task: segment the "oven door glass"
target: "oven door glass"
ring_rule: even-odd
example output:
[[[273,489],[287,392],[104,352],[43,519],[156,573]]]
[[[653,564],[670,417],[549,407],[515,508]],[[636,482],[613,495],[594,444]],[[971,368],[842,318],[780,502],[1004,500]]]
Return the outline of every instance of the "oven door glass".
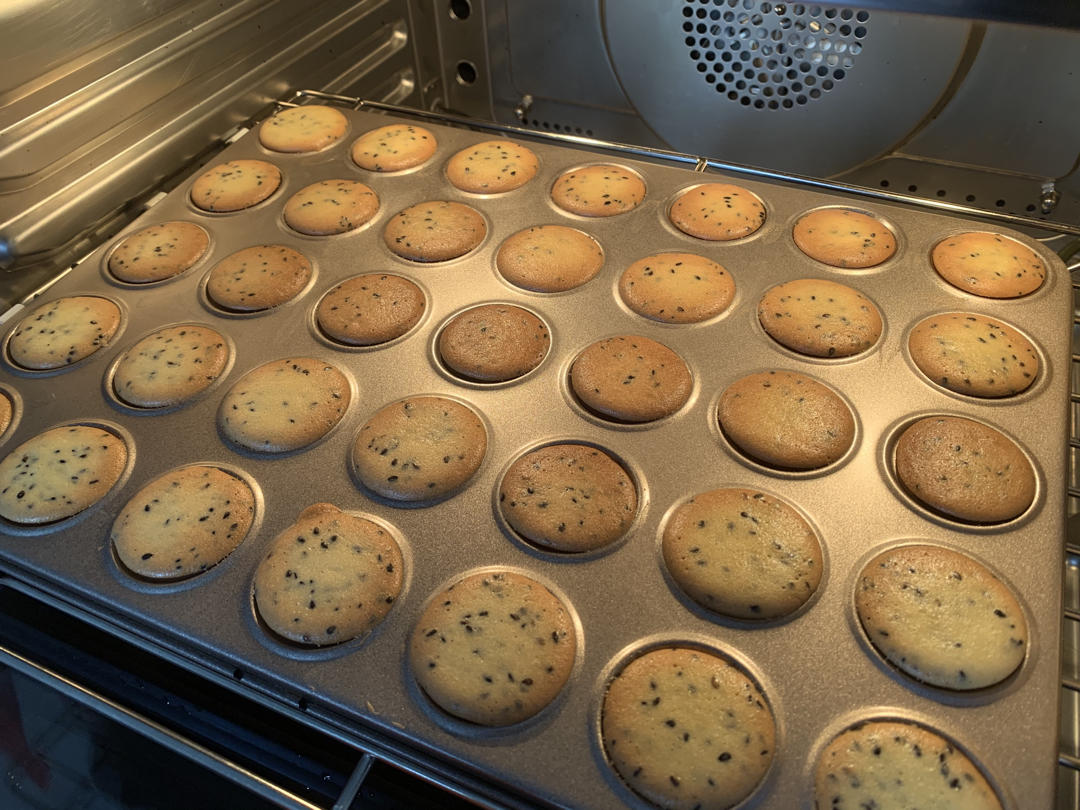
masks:
[[[0,809],[99,810],[134,808],[141,810],[292,808],[299,810],[431,808],[462,810],[475,806],[427,781],[376,758],[332,734],[155,655],[135,638],[124,638],[69,613],[33,589],[0,576]]]
[[[0,789],[0,806],[14,810],[74,808],[101,810],[112,808],[153,808],[162,810],[211,806],[258,810],[278,805],[155,741],[37,679],[7,666],[0,668],[0,759],[4,777]]]

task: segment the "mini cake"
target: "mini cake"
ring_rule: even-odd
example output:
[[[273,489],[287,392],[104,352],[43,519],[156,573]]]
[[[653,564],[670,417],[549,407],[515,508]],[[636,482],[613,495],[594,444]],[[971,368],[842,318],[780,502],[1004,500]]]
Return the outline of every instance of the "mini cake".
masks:
[[[308,105],[280,110],[262,123],[259,129],[259,141],[266,149],[285,153],[314,152],[332,145],[344,136],[347,125],[345,116],[334,108],[322,105]]]
[[[908,348],[913,362],[930,380],[955,392],[977,397],[995,398],[1012,396],[1027,390],[1039,374],[1039,358],[1032,343],[1012,327],[996,319],[973,313],[948,313],[924,319],[909,333]]]
[[[693,383],[689,368],[680,356],[664,345],[646,337],[635,335],[624,335],[597,341],[580,353],[573,363],[570,374],[571,389],[585,406],[603,416],[630,423],[648,422],[664,418],[678,411],[689,399]]]
[[[403,277],[387,274],[366,274],[351,278],[337,285],[320,300],[315,313],[318,326],[326,336],[340,343],[352,346],[372,346],[387,342],[403,335],[419,322],[426,308],[425,295],[417,285]]]
[[[949,237],[936,245],[931,254],[932,264],[940,276],[954,287],[979,296],[998,299],[1023,297],[1039,289],[1046,278],[1046,267],[1036,253],[1018,241],[1000,234],[984,232],[968,232]]]
[[[14,414],[14,405],[9,395],[0,389],[0,438],[1,440],[11,425]]]
[[[881,316],[876,306],[860,292],[845,285],[823,279],[799,279],[774,286],[763,295],[758,307],[758,319],[766,333],[780,344],[799,353],[816,357],[848,357],[868,350],[880,339],[883,327]]]
[[[294,249],[281,245],[261,245],[240,250],[225,258],[214,267],[207,279],[206,292],[212,302],[223,308],[239,312],[252,312],[273,308],[294,299],[305,287],[312,277],[312,266],[306,257]]]
[[[121,309],[109,299],[96,296],[72,296],[58,299],[40,306],[24,317],[12,333],[7,348],[10,359],[16,365],[29,370],[52,370],[72,364],[88,357],[110,342],[119,329],[121,322]]]
[[[580,286],[596,276],[604,263],[604,254],[599,244],[590,236],[578,230],[558,225],[542,225],[528,228],[509,237],[501,246],[496,257],[497,270],[508,282],[524,289],[546,293],[563,292]]]
[[[871,216],[852,210],[836,208],[824,208],[809,213],[800,218],[794,227],[793,236],[795,243],[803,253],[816,260],[835,267],[844,268],[867,268],[883,263],[895,253],[897,245],[895,236],[885,224]]]
[[[601,730],[605,754],[617,773],[633,791],[659,807],[678,810],[731,808],[751,795],[767,773],[775,754],[776,728],[773,714],[759,688],[739,666],[719,656],[695,649],[674,647],[651,650],[629,662],[610,682],[602,704]]]
[[[830,810],[834,808],[919,808],[923,810],[1002,810],[1002,805],[978,768],[953,744],[932,731],[910,723],[887,720],[873,720],[853,726],[836,737],[821,753],[815,771],[815,810]]]
[[[600,449],[586,445],[564,443],[541,447],[522,456],[508,469],[499,485],[499,508],[507,523],[524,538],[546,549],[563,552],[584,552],[603,547],[621,538],[631,525],[637,513],[638,497],[634,482],[620,464]]]
[[[190,199],[195,206],[207,212],[230,213],[251,207],[269,198],[280,187],[282,176],[277,167],[264,161],[256,160],[234,160],[216,166],[206,171],[195,180],[190,191]]]
[[[430,600],[411,634],[409,653],[410,667],[421,689],[439,708],[458,718],[485,726],[509,726],[532,717],[552,702],[568,680],[576,657],[576,635],[571,615],[560,599],[536,580],[510,571],[486,571],[466,576]]]
[[[722,183],[707,183],[685,191],[672,205],[669,214],[670,220],[678,229],[691,236],[712,241],[725,241],[745,237],[757,231],[765,223],[766,211],[760,199],[747,189],[735,185]]]
[[[341,643],[369,634],[386,616],[402,590],[404,563],[400,547],[388,531],[370,520],[344,512],[331,504],[319,503],[304,509],[296,521],[277,536],[255,572],[253,594],[258,615],[270,630],[282,638],[302,645],[321,646]]]
[[[569,213],[590,217],[608,217],[628,212],[640,205],[646,194],[645,184],[637,174],[622,167],[611,165],[591,165],[562,174],[556,181],[551,192],[551,198],[555,205]]]
[[[543,321],[528,311],[516,306],[501,304],[491,304],[471,308],[452,319],[440,333],[437,343],[440,358],[451,371],[469,380],[488,382],[508,381],[529,373],[543,361],[550,347],[550,335]]]
[[[351,151],[352,160],[363,169],[379,172],[396,172],[416,167],[428,161],[436,151],[437,143],[435,136],[428,130],[418,126],[403,124],[395,124],[377,128],[366,133],[354,142]]]
[[[180,404],[199,394],[219,378],[228,363],[230,350],[224,336],[209,327],[191,324],[160,328],[136,343],[123,354],[114,371],[112,385],[115,394],[122,401],[135,407],[146,408],[161,408]]]
[[[431,395],[406,399],[386,406],[373,415],[361,428],[353,444],[350,458],[353,471],[358,480],[371,491],[394,501],[416,502],[441,498],[458,490],[476,473],[486,453],[487,433],[482,421],[474,411],[454,400]]]
[[[130,283],[150,283],[170,278],[184,272],[198,262],[205,254],[209,246],[209,237],[206,231],[192,223],[180,221],[170,221],[144,228],[124,238],[111,253],[108,262],[108,271],[118,280]]]
[[[950,517],[974,523],[1000,523],[1016,518],[1029,508],[1035,498],[1036,484],[1034,470],[1018,446],[998,430],[970,419],[948,416],[934,416],[921,419],[906,428],[897,440],[894,453],[896,474],[904,488],[919,502]]]
[[[151,481],[131,498],[113,523],[110,539],[118,558],[129,571],[143,577],[163,581],[185,578],[202,572],[220,563],[244,540],[253,522],[255,511],[255,497],[250,487],[242,479],[220,468],[206,465],[193,465],[173,470]]]
[[[460,203],[444,201],[428,201],[411,206],[399,212],[390,219],[384,230],[384,242],[391,251],[402,258],[419,262],[445,261],[459,257],[478,247],[486,236],[487,228],[484,218],[475,209]]]
[[[379,207],[379,199],[373,190],[361,182],[350,180],[327,180],[312,184],[295,193],[286,203],[283,214],[286,224],[294,230],[304,234],[317,236],[339,234],[361,227],[375,216]]]
[[[221,432],[229,441],[244,449],[272,453],[288,452],[302,448],[325,436],[342,418],[352,398],[348,380],[340,370],[326,361],[308,357],[297,357],[268,362],[250,371],[238,380],[224,397],[218,411],[218,421]]]
[[[675,252],[648,256],[633,263],[623,272],[619,282],[619,294],[628,307],[638,314],[656,321],[685,324],[703,321],[716,316],[728,308],[735,295],[735,283],[728,271],[715,261],[693,254]]]
[[[1010,588],[974,559],[943,547],[924,545],[907,545],[885,551],[866,564],[856,585],[856,612],[869,640],[891,664],[917,680],[948,689],[971,690],[994,685],[1011,675],[1021,664],[1027,651],[1027,627],[1022,610]]]
[[[472,193],[502,193],[521,187],[535,177],[539,164],[536,155],[526,147],[508,140],[494,140],[480,143],[462,150],[453,156],[447,166],[447,178],[456,188]]]
[[[850,410],[841,398],[827,386],[801,374],[776,370],[748,375],[732,383],[722,394],[718,409],[719,423],[725,435],[737,449],[753,459],[772,467],[800,471],[822,468],[839,461],[854,442],[855,424]]]
[[[29,525],[50,523],[71,517],[99,502],[118,481],[126,468],[129,452],[125,441],[112,432],[93,426],[76,424],[49,429],[20,444],[0,462],[0,516],[14,523]]]
[[[776,619],[797,610],[813,595],[821,579],[823,566],[820,544],[813,530],[793,508],[779,499],[757,491],[741,489],[720,489],[699,494],[679,506],[671,515],[663,531],[662,550],[666,567],[674,580],[690,597],[708,609],[740,619]]]

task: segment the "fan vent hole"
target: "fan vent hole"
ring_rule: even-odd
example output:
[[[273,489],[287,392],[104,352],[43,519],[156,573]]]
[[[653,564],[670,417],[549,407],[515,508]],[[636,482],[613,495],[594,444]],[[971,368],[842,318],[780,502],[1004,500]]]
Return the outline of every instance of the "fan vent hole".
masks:
[[[937,188],[934,193],[937,198],[943,199],[950,197],[950,193],[947,189],[941,188]],[[1009,209],[1009,203],[1004,199],[996,199],[993,206],[1000,209]],[[971,193],[967,193],[961,198],[968,204],[975,204],[977,200],[977,196]],[[879,186],[884,189],[890,188],[892,184],[888,178],[883,178],[878,181]],[[917,193],[919,189],[918,185],[914,184],[909,184],[906,188],[909,193]],[[1024,208],[1024,212],[1031,213],[1036,211],[1037,206],[1033,204],[1027,204]],[[960,199],[960,193],[953,193],[954,199]],[[984,207],[989,204],[983,203]]]
[[[468,19],[472,10],[470,0],[450,0],[449,7],[450,18],[458,20],[464,20]]]
[[[567,124],[554,123],[547,121],[534,118],[527,122],[534,128],[541,128],[546,130],[571,134],[582,135],[588,137],[593,137],[593,130],[589,129],[585,129],[579,126]]]
[[[467,86],[474,84],[479,76],[475,65],[468,61],[462,60],[456,64],[456,78],[458,83],[462,85]]]
[[[807,104],[836,88],[854,66],[869,34],[870,13],[865,10],[751,0],[684,0],[681,26],[688,55],[698,73],[723,96],[734,102],[757,109],[790,109]],[[735,72],[748,80],[735,93],[730,88]],[[815,86],[804,93],[804,86]]]

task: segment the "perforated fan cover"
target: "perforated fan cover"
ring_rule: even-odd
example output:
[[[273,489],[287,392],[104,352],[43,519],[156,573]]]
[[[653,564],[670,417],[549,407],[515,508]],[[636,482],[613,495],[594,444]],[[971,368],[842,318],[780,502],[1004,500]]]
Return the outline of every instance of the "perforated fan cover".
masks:
[[[682,10],[686,50],[705,82],[730,101],[760,109],[787,109],[813,102],[829,91],[854,68],[871,24],[870,11],[799,4],[759,3],[727,0],[720,6],[695,0],[685,0]]]
[[[915,131],[947,88],[967,44],[968,22],[807,3],[774,3],[755,0],[689,0],[663,4],[647,0],[604,2],[605,29],[610,60],[630,101],[654,131],[675,149],[720,159],[821,176],[839,173],[888,152]]]

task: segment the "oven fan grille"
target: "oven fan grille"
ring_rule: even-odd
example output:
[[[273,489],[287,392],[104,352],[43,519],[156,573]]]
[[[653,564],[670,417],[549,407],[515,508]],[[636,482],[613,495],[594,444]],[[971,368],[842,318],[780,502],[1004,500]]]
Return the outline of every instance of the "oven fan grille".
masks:
[[[723,97],[742,106],[771,110],[790,109],[811,103],[830,91],[854,68],[869,31],[870,14],[867,10],[814,5],[761,2],[754,0],[686,0],[682,13],[681,28],[689,57],[704,80]]]

